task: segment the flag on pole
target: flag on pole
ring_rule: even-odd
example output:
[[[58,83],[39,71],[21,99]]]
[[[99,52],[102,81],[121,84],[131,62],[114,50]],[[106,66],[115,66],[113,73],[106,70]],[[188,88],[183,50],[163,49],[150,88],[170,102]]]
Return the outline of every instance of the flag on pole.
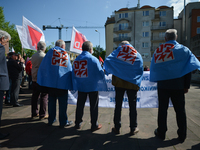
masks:
[[[40,41],[45,41],[45,37],[41,29],[35,25],[26,18],[23,15],[23,22],[22,33],[23,33],[20,39],[22,44],[22,47],[27,49],[36,50],[37,50],[37,43]]]
[[[70,46],[70,51],[75,52],[80,54],[81,52],[82,54],[82,44],[86,41],[87,41],[86,37],[81,33],[77,30],[76,30],[74,26],[72,29],[71,43]]]

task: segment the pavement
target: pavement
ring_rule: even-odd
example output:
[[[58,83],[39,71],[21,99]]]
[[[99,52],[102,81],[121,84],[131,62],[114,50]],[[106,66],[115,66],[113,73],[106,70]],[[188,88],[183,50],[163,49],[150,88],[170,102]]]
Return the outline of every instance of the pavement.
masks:
[[[90,130],[90,114],[89,107],[85,107],[84,112],[82,128],[78,130],[74,129],[74,125],[63,128],[64,129],[59,128],[59,121],[55,122],[52,126],[47,126],[48,120],[39,120],[39,118],[31,119],[31,90],[28,90],[27,86],[23,87],[23,92],[19,96],[19,102],[25,105],[22,107],[3,106],[2,121],[1,132],[10,134],[6,139],[0,140],[0,150],[6,150],[10,149],[15,150],[130,150],[200,150],[200,99],[199,101],[200,93],[200,84],[192,83],[189,91],[186,95],[186,103],[187,123],[188,127],[187,132],[187,138],[184,143],[180,143],[177,139],[177,127],[174,109],[172,107],[168,109],[168,130],[166,134],[166,139],[163,141],[154,136],[154,131],[157,127],[157,108],[141,108],[137,109],[138,115],[138,128],[141,130],[135,135],[129,136],[129,109],[122,109],[122,119],[121,117],[122,127],[120,130],[120,134],[116,135],[112,133],[114,108],[99,108],[99,117],[98,122],[104,126],[100,129],[92,133]],[[74,121],[75,119],[75,113],[76,105],[68,105],[68,111],[67,109],[68,119]]]

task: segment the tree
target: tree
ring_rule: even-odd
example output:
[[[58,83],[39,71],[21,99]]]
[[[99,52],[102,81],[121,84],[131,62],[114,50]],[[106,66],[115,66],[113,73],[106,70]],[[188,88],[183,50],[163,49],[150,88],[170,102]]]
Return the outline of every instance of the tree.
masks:
[[[104,61],[105,59],[106,51],[102,48],[99,47],[101,46],[95,46],[97,47],[93,47],[93,52],[94,50],[93,55],[93,56],[97,57],[99,60],[99,55]],[[99,50],[100,48],[100,52]]]
[[[15,30],[15,25],[13,24],[10,25],[10,22],[6,22],[5,19],[3,11],[3,7],[0,7],[0,29],[1,29],[7,32],[11,35],[11,39],[9,43],[10,44],[9,47],[10,51],[12,48],[13,47],[16,53],[21,53],[22,49],[21,43],[16,29]]]

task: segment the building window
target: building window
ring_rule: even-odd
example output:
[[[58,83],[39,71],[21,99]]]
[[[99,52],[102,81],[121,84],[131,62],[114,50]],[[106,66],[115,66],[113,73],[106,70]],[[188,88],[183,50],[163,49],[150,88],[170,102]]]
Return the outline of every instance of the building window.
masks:
[[[159,35],[159,37],[163,38],[165,36],[165,32],[160,32]]]
[[[126,39],[128,36],[128,34],[126,32],[125,34],[123,33],[121,34],[119,34],[119,39],[122,40]]]
[[[166,16],[166,11],[160,11],[160,16]]]
[[[197,16],[197,22],[200,22],[200,16]]]
[[[119,14],[119,18],[128,18],[128,13],[121,13],[123,14]]]
[[[149,21],[143,21],[143,26],[149,26]]]
[[[143,42],[142,45],[143,48],[148,48],[149,47],[149,43],[147,42]]]
[[[143,16],[149,16],[149,11],[143,11]]]
[[[197,34],[200,34],[200,28],[197,28]]]
[[[149,54],[150,53],[142,53],[142,58],[148,58]]]
[[[128,23],[121,23],[123,24],[119,24],[119,30],[123,30],[128,28]]]
[[[160,22],[160,26],[163,27],[167,26],[166,25],[166,22]]]
[[[143,37],[149,37],[149,32],[143,32]]]

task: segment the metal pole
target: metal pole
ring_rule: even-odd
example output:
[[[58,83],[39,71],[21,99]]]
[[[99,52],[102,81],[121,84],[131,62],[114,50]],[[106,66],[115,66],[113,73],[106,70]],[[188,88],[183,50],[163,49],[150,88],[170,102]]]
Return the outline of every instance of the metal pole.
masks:
[[[100,32],[98,30],[94,30],[99,33],[99,49],[98,47],[99,51],[98,49],[99,55],[100,57]],[[98,57],[98,59],[99,59],[99,58]]]

